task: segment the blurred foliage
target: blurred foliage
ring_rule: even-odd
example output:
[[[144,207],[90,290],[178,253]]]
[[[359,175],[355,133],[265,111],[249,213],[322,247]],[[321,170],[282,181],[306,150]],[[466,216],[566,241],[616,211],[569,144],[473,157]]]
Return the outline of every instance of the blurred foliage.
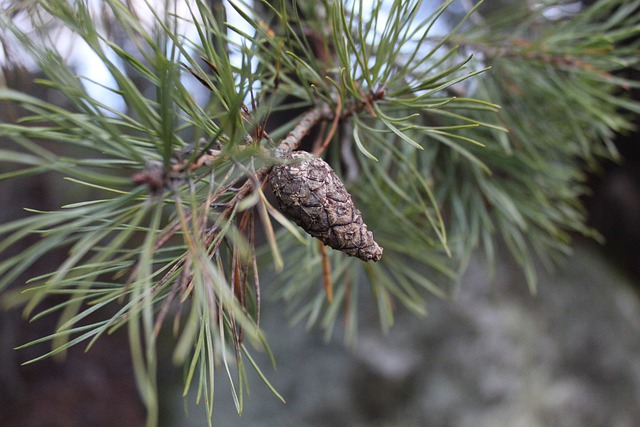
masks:
[[[343,318],[347,341],[355,341],[362,290],[374,296],[384,329],[391,326],[397,301],[419,315],[426,313],[425,292],[445,297],[477,247],[494,263],[497,242],[504,241],[525,272],[530,288],[535,291],[535,257],[550,265],[569,250],[572,232],[590,235],[579,198],[585,193],[584,178],[604,158],[616,158],[611,136],[631,129],[640,106],[627,96],[639,83],[623,78],[619,71],[639,67],[640,1],[603,0],[577,14],[548,18],[549,10],[559,3],[543,2],[535,9],[522,7],[510,14],[473,7],[443,33],[439,28],[453,0],[429,11],[421,1],[261,2],[260,15],[242,1],[229,3],[246,24],[226,23],[202,0],[133,6],[121,1],[44,0],[6,3],[0,22],[2,42],[8,54],[18,45],[46,77],[37,82],[58,92],[72,108],[65,108],[9,88],[0,88],[0,99],[27,112],[17,120],[0,124],[0,158],[13,165],[0,178],[54,171],[73,184],[94,189],[95,199],[78,200],[49,213],[30,209],[23,219],[0,225],[0,250],[11,254],[0,263],[0,284],[6,305],[24,304],[31,319],[58,313],[56,333],[34,342],[52,341],[51,356],[83,341],[88,347],[103,334],[124,327],[129,333],[137,383],[149,414],[148,425],[157,425],[156,340],[162,326],[171,323],[176,337],[173,361],[185,367],[185,391],[194,386],[212,417],[214,373],[221,366],[228,377],[238,412],[242,410],[247,363],[269,384],[249,349],[270,352],[258,325],[264,280],[274,284],[273,294],[290,302],[293,320],[322,325],[329,337]],[[370,229],[385,251],[380,263],[366,263],[319,245],[276,210],[264,190],[266,174],[280,152],[303,144],[328,160],[345,180]],[[61,37],[77,36],[114,78],[108,90],[126,104],[122,111],[94,97],[87,89],[88,76],[78,76],[59,46]],[[26,285],[7,288],[35,262],[55,250],[67,250],[66,261],[49,274],[31,279]],[[63,294],[69,299],[41,312],[37,307],[47,296]],[[21,253],[10,253],[14,244],[35,234],[41,238]],[[39,142],[80,149],[78,156],[57,154]],[[271,115],[287,118],[280,127],[269,126]],[[205,106],[195,95],[205,89],[210,94]],[[205,86],[194,87],[187,78],[190,72]]]

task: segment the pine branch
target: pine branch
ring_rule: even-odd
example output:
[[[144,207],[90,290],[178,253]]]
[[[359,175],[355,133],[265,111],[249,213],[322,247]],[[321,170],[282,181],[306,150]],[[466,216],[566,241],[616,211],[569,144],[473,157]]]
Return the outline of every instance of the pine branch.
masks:
[[[233,40],[204,0],[198,0],[183,21],[193,21],[198,37],[190,41],[177,30],[177,11],[152,10],[155,29],[143,27],[136,13],[115,0],[104,2],[134,49],[128,52],[97,26],[86,2],[42,0],[48,18],[33,8],[33,34],[26,34],[7,16],[0,16],[3,39],[28,51],[47,78],[41,84],[63,95],[70,106],[61,107],[14,90],[0,89],[0,99],[22,108],[27,114],[16,122],[0,124],[0,133],[11,141],[0,154],[20,167],[0,174],[5,179],[52,170],[74,185],[98,192],[94,199],[80,199],[52,212],[31,211],[31,216],[0,226],[0,252],[11,252],[17,243],[37,235],[41,239],[0,263],[0,289],[4,289],[42,257],[61,248],[69,255],[56,270],[36,278],[5,297],[13,304],[23,304],[35,318],[61,312],[56,333],[30,343],[52,342],[48,357],[127,325],[139,384],[150,412],[157,411],[154,342],[174,307],[183,321],[174,338],[173,360],[185,367],[185,391],[194,386],[212,411],[215,364],[222,361],[238,411],[242,410],[245,361],[266,379],[248,352],[250,347],[269,350],[259,327],[262,274],[271,264],[276,282],[268,287],[296,308],[293,319],[323,326],[328,337],[343,316],[348,341],[356,340],[358,292],[364,287],[374,298],[384,330],[390,327],[399,304],[420,315],[426,314],[424,291],[443,297],[478,246],[492,259],[498,241],[504,240],[535,289],[534,253],[551,263],[559,253],[567,253],[571,232],[589,233],[578,198],[584,193],[583,175],[602,158],[613,155],[607,142],[613,132],[631,128],[633,121],[625,113],[639,113],[638,103],[620,95],[640,84],[617,74],[622,67],[638,67],[637,44],[631,38],[638,27],[637,1],[605,0],[560,24],[550,25],[538,16],[514,23],[483,13],[482,28],[472,27],[469,13],[446,35],[435,38],[430,32],[446,12],[449,0],[426,17],[418,0],[375,1],[367,11],[356,1],[348,11],[342,2],[302,5],[304,13],[287,2],[265,4],[261,15],[233,3],[251,29],[247,31],[228,25],[229,30],[246,37],[242,43]],[[312,152],[332,166],[332,173],[317,159],[305,166],[305,186],[317,168],[354,202],[351,219],[361,214],[386,252],[375,264],[320,246],[271,204],[264,190],[270,170],[295,166],[294,153],[312,130],[318,130]],[[79,35],[115,78],[112,94],[122,97],[128,111],[117,111],[91,96],[46,33],[54,25]],[[359,256],[343,239],[321,235],[338,224],[313,215],[299,221],[303,229]],[[201,106],[180,77],[180,63],[208,88],[209,105]],[[69,296],[69,300],[38,313],[37,305],[50,294]],[[114,306],[115,315],[87,324],[90,314]],[[273,115],[288,113],[288,117],[272,129]],[[204,57],[213,74],[204,73],[197,58]],[[336,185],[348,167],[348,186]],[[265,248],[256,247],[259,233],[265,234]],[[229,365],[235,355],[238,370],[235,378]],[[242,59],[232,65],[231,52]]]

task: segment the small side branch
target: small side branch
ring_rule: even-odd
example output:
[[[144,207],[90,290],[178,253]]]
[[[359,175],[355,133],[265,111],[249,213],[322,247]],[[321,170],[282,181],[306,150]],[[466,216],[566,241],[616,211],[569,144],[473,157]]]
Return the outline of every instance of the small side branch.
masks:
[[[307,135],[313,126],[324,120],[329,120],[334,116],[328,104],[321,104],[323,105],[317,106],[305,113],[301,119],[291,132],[281,141],[275,151],[275,156],[278,158],[283,158],[288,153],[296,149],[300,143],[303,137]]]

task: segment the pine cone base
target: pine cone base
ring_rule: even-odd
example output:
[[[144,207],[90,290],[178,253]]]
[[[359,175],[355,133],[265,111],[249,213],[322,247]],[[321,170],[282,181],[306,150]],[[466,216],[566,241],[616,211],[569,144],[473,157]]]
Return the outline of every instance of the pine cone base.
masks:
[[[383,250],[374,240],[372,232],[368,230],[363,221],[361,213],[355,206],[350,195],[331,167],[322,159],[306,152],[298,151],[290,153],[283,158],[289,162],[274,165],[269,175],[270,186],[278,202],[280,210],[290,219],[303,228],[306,232],[322,241],[324,244],[365,261],[377,261],[381,258]]]

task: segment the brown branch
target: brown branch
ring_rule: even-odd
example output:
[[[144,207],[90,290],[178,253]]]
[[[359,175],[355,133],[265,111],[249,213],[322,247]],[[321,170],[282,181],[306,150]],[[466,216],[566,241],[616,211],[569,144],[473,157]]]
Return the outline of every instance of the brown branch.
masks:
[[[280,142],[274,153],[276,158],[283,158],[288,153],[296,149],[299,145],[303,137],[307,135],[313,126],[314,126],[323,120],[330,120],[334,115],[327,103],[313,108],[303,115],[301,119],[291,132]]]
[[[339,97],[337,101],[336,111],[328,133],[320,146],[314,149],[314,154],[319,155],[325,150],[333,138],[337,129],[339,121],[342,119],[341,112],[342,114],[342,103]]]
[[[355,102],[345,108],[341,115],[340,119],[343,120],[360,111],[364,109],[368,109],[375,116],[372,108],[372,104],[378,101],[383,99],[386,93],[384,87],[380,87],[374,92],[372,92],[361,101]]]
[[[338,123],[356,113],[365,109],[375,116],[372,104],[384,98],[386,91],[382,87],[359,100],[343,108],[342,102],[337,101],[336,112],[332,111],[330,105],[323,103],[308,110],[286,137],[282,139],[273,152],[275,158],[282,158],[299,147],[302,140],[314,126],[322,122],[331,121],[331,126],[328,134],[324,139],[322,145],[318,147],[319,153],[326,149],[337,129]],[[194,159],[189,158],[183,152],[176,163],[172,164],[169,170],[165,171],[160,164],[150,164],[144,170],[133,175],[132,182],[137,185],[146,184],[150,189],[152,193],[157,194],[169,186],[172,181],[180,180],[186,172],[190,172],[205,166],[209,166],[220,157],[222,151],[214,149],[207,149]],[[250,189],[250,185],[245,184],[234,200],[244,197]],[[260,180],[267,174],[270,167],[266,167],[256,172],[256,177]],[[263,136],[268,137],[262,130]]]
[[[331,274],[331,267],[330,262],[324,243],[318,240],[318,246],[319,246],[322,259],[323,277],[323,286],[329,303],[332,303],[333,299],[333,284]]]

